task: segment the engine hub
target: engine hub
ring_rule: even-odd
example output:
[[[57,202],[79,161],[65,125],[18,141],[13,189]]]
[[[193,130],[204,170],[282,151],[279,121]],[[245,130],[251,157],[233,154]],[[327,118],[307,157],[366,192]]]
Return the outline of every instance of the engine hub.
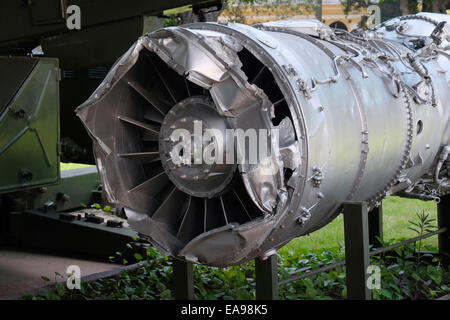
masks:
[[[159,149],[163,167],[171,181],[181,190],[193,196],[210,198],[220,194],[227,186],[233,177],[236,169],[234,162],[227,164],[225,153],[225,143],[226,131],[229,127],[225,118],[219,115],[214,104],[208,96],[195,96],[183,100],[176,104],[167,114],[161,126]]]

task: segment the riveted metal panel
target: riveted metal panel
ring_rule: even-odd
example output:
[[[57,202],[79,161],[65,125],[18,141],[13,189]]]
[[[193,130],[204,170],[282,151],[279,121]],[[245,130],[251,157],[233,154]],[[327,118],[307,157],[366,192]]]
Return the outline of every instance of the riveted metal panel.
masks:
[[[59,176],[59,158],[58,151],[59,129],[59,72],[57,59],[41,58],[22,85],[19,85],[17,92],[0,116],[0,193],[18,190],[31,187],[41,186],[58,182]],[[3,58],[15,63],[23,58]]]

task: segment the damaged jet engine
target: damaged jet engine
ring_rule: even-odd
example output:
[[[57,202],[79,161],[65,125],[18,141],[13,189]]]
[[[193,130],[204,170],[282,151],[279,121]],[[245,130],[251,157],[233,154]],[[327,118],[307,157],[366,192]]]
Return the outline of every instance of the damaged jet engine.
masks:
[[[125,208],[130,225],[166,254],[191,262],[214,266],[236,265],[257,257],[268,256],[293,238],[310,233],[324,226],[337,216],[344,201],[366,201],[370,208],[377,206],[386,195],[395,194],[438,201],[440,196],[450,192],[450,43],[449,16],[436,14],[418,14],[395,18],[367,31],[333,30],[316,20],[279,21],[249,26],[238,24],[195,23],[178,27],[165,28],[143,36],[117,61],[101,85],[77,111],[92,138],[97,164],[108,201]],[[222,134],[227,130],[266,130],[272,153],[254,163],[245,154],[240,163],[175,162],[173,146],[177,141],[172,136],[174,129],[182,129],[193,137],[197,121],[203,124],[202,132],[212,129]],[[245,136],[235,147],[249,149]],[[223,141],[218,140],[219,147],[224,151]],[[176,150],[181,157],[186,151]],[[269,135],[275,128],[279,134]]]

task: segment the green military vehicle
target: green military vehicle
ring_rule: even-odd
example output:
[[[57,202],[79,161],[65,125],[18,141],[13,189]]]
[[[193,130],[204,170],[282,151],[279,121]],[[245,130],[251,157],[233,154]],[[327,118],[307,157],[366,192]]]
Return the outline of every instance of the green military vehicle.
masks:
[[[100,180],[95,166],[72,170],[60,171],[60,161],[88,164],[95,164],[90,139],[74,111],[77,106],[87,99],[103,79],[112,65],[144,31],[144,22],[157,22],[154,27],[162,26],[162,19],[148,20],[148,17],[162,17],[164,10],[188,5],[192,6],[192,16],[201,21],[208,19],[208,14],[220,12],[223,3],[216,0],[136,0],[131,2],[116,0],[25,0],[0,2],[0,245],[5,243],[31,247],[107,255],[133,235],[132,231],[112,223],[102,223],[102,219],[90,216],[81,218],[66,212],[78,208],[84,203],[101,202]],[[106,243],[111,250],[105,249]]]

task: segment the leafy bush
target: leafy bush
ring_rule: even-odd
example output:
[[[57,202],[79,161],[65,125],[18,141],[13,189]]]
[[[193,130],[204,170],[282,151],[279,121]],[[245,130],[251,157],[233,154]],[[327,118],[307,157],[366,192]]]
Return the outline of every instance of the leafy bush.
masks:
[[[55,288],[48,290],[43,290],[37,295],[24,297],[24,299],[130,299],[135,300],[172,299],[173,295],[171,288],[173,266],[172,260],[152,248],[147,248],[145,260],[138,249],[142,250],[137,242],[139,239],[133,238],[134,243],[129,243],[123,252],[117,252],[115,257],[110,257],[110,261],[120,261],[124,264],[129,263],[124,257],[125,253],[132,253],[135,260],[141,263],[135,270],[122,272],[118,276],[82,283],[80,290],[67,290],[62,282],[57,283],[57,277],[63,278],[59,273],[55,273]],[[422,253],[423,249],[436,250],[420,241],[394,249],[394,251],[371,257],[370,264],[380,267],[381,283],[380,289],[372,289],[373,299],[432,299],[450,293],[450,272],[442,266],[439,258],[428,253]],[[255,298],[255,266],[253,260],[246,264],[224,268],[216,268],[199,265],[194,265],[194,290],[196,299],[231,299],[246,300]],[[345,267],[341,266],[327,272],[323,272],[295,281],[286,283],[280,287],[279,294],[280,299],[346,299]],[[300,272],[309,271],[344,260],[344,247],[340,246],[332,249],[308,250],[293,250],[285,249],[278,259],[279,280],[283,281]],[[409,220],[409,228],[420,236],[436,230],[435,219],[431,218],[428,211],[417,212],[417,222]],[[396,241],[379,240],[383,247],[388,246]],[[47,277],[41,277],[44,281],[51,282]]]
[[[60,284],[56,286],[56,290],[44,290],[37,295],[23,297],[27,299],[130,299],[134,300],[173,299],[173,294],[171,290],[172,272],[172,260],[152,248],[148,248],[146,257],[138,268],[132,271],[124,271],[118,276],[82,283],[82,290],[68,290]],[[373,290],[374,299],[432,299],[450,293],[450,274],[440,263],[438,258],[430,258],[426,255],[422,255],[418,264],[415,245],[411,245],[398,248],[390,255],[376,256],[371,259],[371,264],[378,265],[381,270],[381,290]],[[194,270],[195,299],[255,299],[254,262],[252,261],[244,265],[225,268],[217,268],[195,265]],[[329,272],[323,272],[316,275],[280,286],[280,299],[342,299],[346,297],[345,274],[345,267],[339,267]],[[279,280],[287,279],[295,270],[308,268],[312,270],[326,264],[337,262],[342,260],[344,256],[344,248],[340,247],[332,249],[300,252],[286,251],[278,258]],[[139,260],[143,257],[139,254],[134,257]]]

